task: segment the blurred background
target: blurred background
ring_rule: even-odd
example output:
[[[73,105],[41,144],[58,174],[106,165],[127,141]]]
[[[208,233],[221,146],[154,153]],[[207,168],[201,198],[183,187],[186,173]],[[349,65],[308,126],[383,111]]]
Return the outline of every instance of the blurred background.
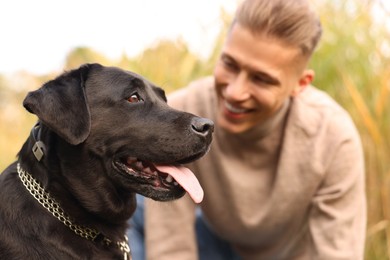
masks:
[[[114,65],[140,74],[164,88],[168,93],[187,84],[192,80],[212,73],[228,25],[238,4],[237,0],[190,1],[170,0],[145,0],[141,1],[117,0],[108,1],[86,0],[82,1],[15,0],[0,2],[0,171],[16,159],[17,153],[37,118],[22,108],[22,101],[28,91],[36,89],[65,70],[75,68],[86,62],[98,62],[104,65]],[[390,63],[390,0],[311,0],[321,17],[324,29],[323,37],[310,65],[316,72],[314,85],[326,91],[350,112],[360,132],[365,150],[368,209],[368,221],[366,251],[366,259],[390,259]]]

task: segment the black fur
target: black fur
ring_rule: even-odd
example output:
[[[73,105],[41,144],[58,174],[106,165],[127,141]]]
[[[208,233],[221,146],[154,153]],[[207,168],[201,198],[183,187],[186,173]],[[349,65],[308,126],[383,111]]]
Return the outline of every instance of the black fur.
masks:
[[[38,117],[40,126],[28,137],[19,153],[18,161],[23,169],[28,172],[60,203],[62,208],[77,224],[96,229],[113,241],[123,240],[127,222],[136,208],[135,193],[139,193],[153,199],[163,201],[175,199],[184,195],[185,191],[179,186],[164,186],[159,178],[148,176],[140,176],[126,172],[124,165],[127,157],[135,157],[143,161],[155,163],[185,163],[199,158],[205,154],[211,142],[212,121],[169,108],[163,91],[137,74],[112,67],[104,67],[98,64],[86,64],[77,69],[65,73],[43,85],[40,89],[29,93],[23,103],[26,109]],[[38,203],[23,185],[18,175],[15,161],[0,176],[0,259],[123,259],[123,253],[115,246],[107,246],[98,241],[91,241],[77,235]],[[35,142],[34,137],[45,144],[44,156],[39,163],[31,151]],[[139,102],[128,102],[132,95],[134,101],[139,97]]]

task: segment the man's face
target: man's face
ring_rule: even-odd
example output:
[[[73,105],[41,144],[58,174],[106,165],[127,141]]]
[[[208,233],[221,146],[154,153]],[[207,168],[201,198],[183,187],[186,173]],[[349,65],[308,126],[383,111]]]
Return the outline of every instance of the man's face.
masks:
[[[223,47],[221,56],[215,68],[214,73],[217,94],[219,99],[217,120],[219,126],[232,133],[242,133],[263,122],[274,115],[278,111],[289,96],[296,94],[311,82],[313,75],[312,71],[303,70],[303,61],[297,58],[300,54],[300,48],[290,47],[278,40],[267,36],[254,34],[249,30],[237,24],[232,27]]]

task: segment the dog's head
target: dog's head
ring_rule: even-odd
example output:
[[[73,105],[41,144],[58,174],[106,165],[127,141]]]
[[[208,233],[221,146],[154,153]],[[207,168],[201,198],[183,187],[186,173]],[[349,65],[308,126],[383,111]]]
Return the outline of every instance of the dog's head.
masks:
[[[193,174],[181,165],[198,159],[208,151],[212,138],[213,122],[172,108],[167,105],[164,91],[139,75],[113,67],[105,67],[98,64],[86,64],[77,69],[65,73],[43,85],[40,89],[29,93],[23,104],[28,111],[37,115],[42,125],[52,131],[66,147],[58,150],[59,160],[66,160],[71,157],[75,165],[68,166],[81,174],[81,170],[93,172],[95,180],[108,182],[119,189],[138,193],[156,200],[162,201],[175,199],[184,195],[186,189],[197,203],[202,199],[202,191]]]

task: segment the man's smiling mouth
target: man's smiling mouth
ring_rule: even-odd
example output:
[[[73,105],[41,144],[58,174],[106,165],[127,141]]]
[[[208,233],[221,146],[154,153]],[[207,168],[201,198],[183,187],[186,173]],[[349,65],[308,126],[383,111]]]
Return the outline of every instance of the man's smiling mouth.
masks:
[[[235,114],[243,114],[251,112],[251,111],[252,110],[248,109],[237,107],[233,105],[226,101],[224,101],[225,108],[226,108],[228,112]]]

